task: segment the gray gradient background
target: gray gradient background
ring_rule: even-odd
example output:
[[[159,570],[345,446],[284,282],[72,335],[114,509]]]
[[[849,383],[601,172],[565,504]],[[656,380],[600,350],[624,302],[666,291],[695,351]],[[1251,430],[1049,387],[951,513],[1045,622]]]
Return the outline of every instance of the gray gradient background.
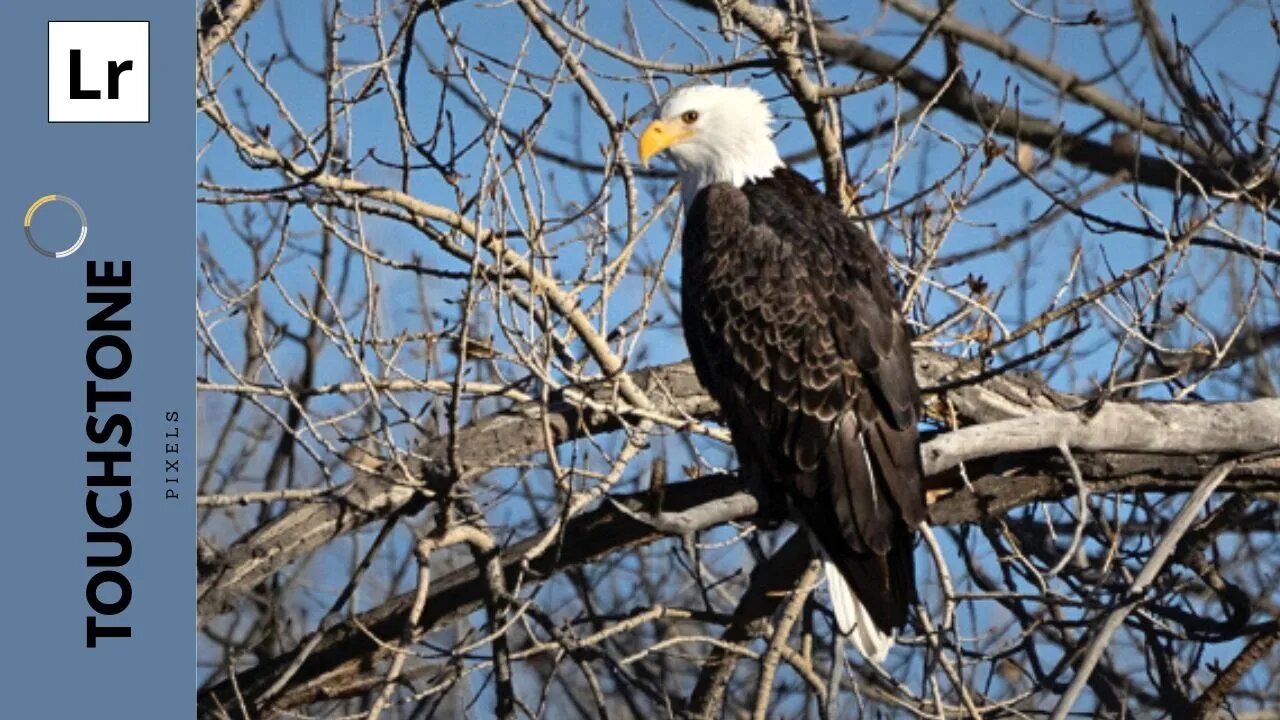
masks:
[[[195,680],[194,551],[195,441],[193,287],[195,274],[192,97],[194,4],[185,2],[57,2],[7,3],[0,11],[0,57],[3,61],[5,109],[0,114],[6,156],[0,190],[0,301],[6,322],[0,341],[5,414],[0,423],[5,499],[0,505],[0,550],[3,554],[0,606],[4,670],[0,675],[0,717],[191,718]],[[85,431],[86,333],[85,264],[89,259],[133,261],[133,302],[128,311],[133,365],[123,381],[132,391],[133,511],[125,526],[134,544],[126,572],[133,585],[132,605],[122,616],[134,627],[131,640],[107,639],[94,650],[85,649],[87,531],[93,528],[85,513]],[[51,20],[150,20],[150,122],[146,124],[51,124],[47,122],[47,23]],[[48,193],[66,194],[81,203],[90,221],[86,244],[70,258],[54,260],[31,250],[23,233],[23,215],[32,201]],[[182,500],[164,500],[164,412],[181,412]],[[45,205],[32,223],[42,244],[59,250],[75,238],[74,212],[62,205]],[[66,244],[44,238],[62,228],[70,235]]]

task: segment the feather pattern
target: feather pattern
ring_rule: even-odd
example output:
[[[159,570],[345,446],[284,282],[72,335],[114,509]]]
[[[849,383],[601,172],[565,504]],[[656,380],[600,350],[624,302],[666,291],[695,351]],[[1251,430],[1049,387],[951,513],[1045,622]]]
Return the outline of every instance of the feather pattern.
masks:
[[[787,497],[829,565],[828,581],[839,626],[868,657],[883,657],[894,630],[902,626],[915,595],[912,550],[914,526],[925,518],[917,428],[919,392],[912,369],[910,339],[878,248],[804,177],[784,167],[741,186],[715,182],[701,189],[688,206],[683,241],[682,316],[690,354],[699,379],[720,404],[744,470],[769,480]]]

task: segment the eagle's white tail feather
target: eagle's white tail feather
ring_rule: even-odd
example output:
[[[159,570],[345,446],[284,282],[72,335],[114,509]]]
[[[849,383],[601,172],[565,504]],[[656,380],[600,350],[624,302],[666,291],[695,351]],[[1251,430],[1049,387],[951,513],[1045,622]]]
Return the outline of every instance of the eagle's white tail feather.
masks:
[[[893,636],[880,631],[861,602],[855,597],[836,564],[826,557],[824,552],[823,560],[826,579],[833,609],[840,632],[848,637],[855,648],[864,656],[877,662],[883,662],[894,643]]]

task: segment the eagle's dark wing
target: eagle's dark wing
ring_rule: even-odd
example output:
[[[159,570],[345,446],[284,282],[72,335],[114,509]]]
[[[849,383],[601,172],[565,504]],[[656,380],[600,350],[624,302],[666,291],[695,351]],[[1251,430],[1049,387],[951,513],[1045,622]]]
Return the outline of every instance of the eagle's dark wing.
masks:
[[[721,405],[743,469],[782,484],[796,509],[879,627],[886,632],[902,625],[914,593],[911,528],[925,517],[917,427],[919,392],[912,368],[909,337],[879,249],[804,177],[782,168],[772,176],[737,188],[721,183],[703,189],[688,210],[684,235],[682,312],[691,358],[701,381]]]

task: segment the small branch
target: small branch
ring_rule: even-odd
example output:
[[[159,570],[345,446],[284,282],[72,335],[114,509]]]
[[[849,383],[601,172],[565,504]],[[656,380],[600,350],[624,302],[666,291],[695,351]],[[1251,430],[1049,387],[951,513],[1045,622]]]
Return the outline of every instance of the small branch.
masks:
[[[207,0],[200,16],[197,32],[198,44],[198,58],[201,63],[206,62],[218,48],[264,4],[264,0]]]
[[[767,650],[762,660],[757,690],[756,704],[753,716],[754,720],[766,720],[772,692],[772,685],[783,648],[787,646],[791,631],[816,583],[821,564],[817,559],[810,561],[804,574],[791,592],[791,596],[779,619]]]
[[[1280,626],[1273,624],[1272,628],[1255,636],[1205,690],[1193,704],[1191,710],[1191,720],[1208,720],[1216,715],[1229,693],[1257,661],[1265,657],[1280,639]]]

